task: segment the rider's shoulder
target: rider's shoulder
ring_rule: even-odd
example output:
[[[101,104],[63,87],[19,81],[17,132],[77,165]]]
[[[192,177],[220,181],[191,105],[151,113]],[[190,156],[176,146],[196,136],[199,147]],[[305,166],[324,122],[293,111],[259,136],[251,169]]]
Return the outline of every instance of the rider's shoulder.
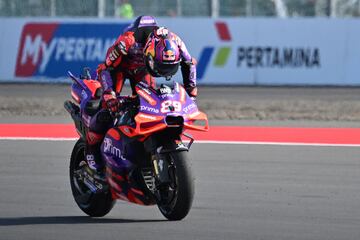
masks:
[[[169,36],[168,36],[171,40],[176,42],[178,46],[181,46],[183,43],[182,39],[175,33],[173,32],[169,32]]]
[[[126,43],[124,44],[130,45],[134,43],[135,41],[134,32],[132,31],[129,31],[125,32],[119,36],[116,42],[117,42],[117,43],[122,41]]]

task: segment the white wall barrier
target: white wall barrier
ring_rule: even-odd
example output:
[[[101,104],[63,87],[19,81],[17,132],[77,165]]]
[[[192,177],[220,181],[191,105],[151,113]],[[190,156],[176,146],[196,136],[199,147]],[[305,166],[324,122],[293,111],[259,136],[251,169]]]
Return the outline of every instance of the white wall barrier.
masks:
[[[233,18],[227,19],[182,18],[160,18],[159,22],[175,32],[184,40],[190,52],[198,61],[198,82],[206,84],[287,85],[336,85],[351,86],[360,85],[360,27],[360,20],[344,19],[245,19]],[[130,22],[109,19],[105,20],[93,19],[11,19],[1,18],[0,23],[0,81],[63,81],[66,77],[67,69],[79,74],[81,67],[88,66],[95,68],[98,63],[104,59],[107,48]],[[180,78],[179,73],[175,79]]]

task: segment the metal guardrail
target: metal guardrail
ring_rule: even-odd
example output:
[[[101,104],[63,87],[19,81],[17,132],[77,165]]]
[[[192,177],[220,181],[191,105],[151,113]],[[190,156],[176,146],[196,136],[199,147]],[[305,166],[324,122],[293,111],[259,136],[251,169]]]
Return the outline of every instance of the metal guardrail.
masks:
[[[319,16],[340,17],[360,17],[360,0],[198,0],[194,1],[190,0],[0,0],[0,16],[7,17],[47,16],[66,17],[92,17],[96,16],[103,17],[126,17],[131,18],[138,15],[147,14],[157,16],[180,16],[182,17],[195,16],[224,17],[229,16],[255,16],[296,17],[300,16],[313,17]],[[128,4],[126,9],[123,4]]]

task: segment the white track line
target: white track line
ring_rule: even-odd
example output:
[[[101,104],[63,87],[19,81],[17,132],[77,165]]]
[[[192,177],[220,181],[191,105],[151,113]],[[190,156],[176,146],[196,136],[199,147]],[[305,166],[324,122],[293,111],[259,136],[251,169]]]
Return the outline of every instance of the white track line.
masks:
[[[74,141],[78,139],[79,138],[60,138],[42,137],[0,137],[0,140],[23,140],[40,141]]]
[[[360,143],[358,144],[344,144],[324,143],[304,143],[298,142],[300,143],[290,142],[273,142],[243,141],[205,141],[207,140],[197,141],[195,139],[194,143],[200,143],[219,144],[229,144],[248,145],[269,145],[288,146],[310,146],[329,147],[360,147]]]
[[[286,146],[308,146],[329,147],[360,147],[360,143],[358,144],[345,144],[323,143],[304,143],[298,142],[300,143],[288,142],[273,142],[241,141],[222,141],[200,140],[195,140],[194,143],[216,144],[224,144],[245,145],[265,145]],[[0,140],[18,140],[39,141],[75,141],[79,138],[61,138],[39,137],[0,137]],[[183,142],[187,142],[189,141],[185,141]]]

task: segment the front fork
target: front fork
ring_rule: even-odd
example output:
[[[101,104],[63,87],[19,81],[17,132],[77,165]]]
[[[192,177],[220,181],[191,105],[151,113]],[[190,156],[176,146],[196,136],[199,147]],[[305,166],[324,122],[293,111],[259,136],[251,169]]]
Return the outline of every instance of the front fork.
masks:
[[[169,168],[169,164],[170,165],[166,158],[166,155],[158,153],[154,154],[153,154],[151,158],[153,166],[155,177],[158,184],[156,185],[160,185],[169,184],[170,183],[169,172],[168,173]]]
[[[190,135],[183,133],[183,137],[184,136],[190,139],[189,144],[185,145],[182,141],[180,136],[174,136],[171,138],[167,137],[170,135],[160,133],[159,135],[154,135],[148,138],[144,143],[146,151],[151,153],[151,160],[153,168],[154,174],[156,180],[157,186],[168,185],[173,179],[170,178],[169,170],[171,166],[171,160],[169,156],[171,152],[188,151],[194,139]]]
[[[176,182],[173,169],[173,165],[168,155],[171,153],[154,153],[151,158],[154,171],[155,183],[155,188],[153,192],[158,203],[163,203],[163,204],[167,203],[173,199],[174,194],[176,190]]]

